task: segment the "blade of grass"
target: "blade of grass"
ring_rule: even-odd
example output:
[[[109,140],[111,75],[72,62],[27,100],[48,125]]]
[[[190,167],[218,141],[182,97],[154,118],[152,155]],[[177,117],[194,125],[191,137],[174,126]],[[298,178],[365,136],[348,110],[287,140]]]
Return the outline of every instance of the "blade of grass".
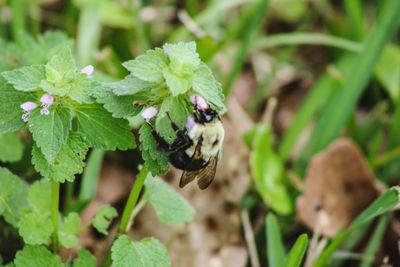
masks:
[[[306,44],[311,45],[320,45],[329,46],[346,50],[353,52],[362,52],[362,45],[356,42],[342,38],[326,34],[317,33],[297,32],[292,33],[283,33],[271,35],[265,37],[261,37],[256,40],[252,49],[257,50],[275,47],[279,46],[292,45],[302,45]]]
[[[249,22],[248,27],[244,32],[241,44],[239,49],[235,57],[234,63],[232,68],[225,83],[224,90],[223,90],[226,97],[231,93],[232,87],[241,70],[251,46],[251,44],[256,34],[262,23],[263,18],[266,13],[268,5],[268,0],[259,0],[259,2],[254,5],[254,14]]]
[[[350,227],[343,231],[339,232],[336,236],[324,251],[323,251],[314,264],[313,267],[323,267],[328,265],[328,262],[331,258],[333,254],[340,246],[345,239],[350,237],[352,231],[368,222],[381,215],[388,212],[397,206],[400,202],[400,192],[398,187],[393,187],[388,190],[377,199],[367,208],[360,214],[357,217],[350,226]]]
[[[364,253],[362,262],[359,267],[369,267],[373,266],[374,259],[379,247],[382,238],[387,226],[388,220],[387,216],[383,215],[379,220],[377,225],[372,235],[368,245]]]
[[[79,196],[79,201],[86,202],[91,200],[95,194],[100,172],[102,165],[103,159],[105,152],[102,150],[97,149],[93,149],[90,155],[82,177]]]
[[[375,65],[384,47],[396,30],[400,22],[400,1],[394,0],[387,1],[378,19],[375,27],[366,39],[363,52],[359,54],[352,64],[354,64],[343,87],[328,103],[317,122],[307,143],[305,148],[302,152],[299,162],[303,167],[310,157],[324,148],[341,133],[351,116],[358,100],[365,88]]]
[[[330,75],[328,73],[323,75],[311,90],[302,106],[301,106],[289,128],[285,133],[279,148],[279,153],[282,158],[286,159],[294,147],[300,134],[306,126],[311,120],[313,116],[320,108],[324,106],[328,99],[330,99],[338,87],[342,85],[341,81],[335,77]],[[351,68],[353,56],[350,54],[346,54],[340,58],[335,66],[340,73],[347,72]]]
[[[288,255],[285,267],[297,267],[301,266],[304,256],[308,246],[308,238],[307,234],[301,234],[297,239],[295,243],[291,249]]]
[[[27,3],[23,0],[10,0],[12,15],[11,28],[13,39],[18,42],[20,41],[20,32],[25,30],[27,14],[27,10],[26,9]]]
[[[100,15],[99,14],[97,5],[86,5],[82,9],[80,15],[78,27],[77,40],[77,49],[78,63],[80,66],[84,66],[92,62],[92,57],[93,53],[97,50],[99,43],[101,31]]]
[[[350,26],[352,35],[355,39],[356,40],[361,40],[363,37],[365,32],[364,23],[363,12],[362,5],[360,0],[344,0],[343,3],[347,16],[349,22],[348,25]]]
[[[285,262],[286,254],[284,246],[282,240],[281,232],[276,218],[272,213],[268,213],[266,220],[266,224],[267,254],[269,266],[280,267],[285,266]]]

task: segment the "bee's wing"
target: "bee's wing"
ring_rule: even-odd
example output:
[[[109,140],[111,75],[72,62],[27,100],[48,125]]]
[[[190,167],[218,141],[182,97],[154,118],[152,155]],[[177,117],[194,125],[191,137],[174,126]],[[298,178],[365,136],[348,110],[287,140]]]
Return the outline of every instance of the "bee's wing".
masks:
[[[203,190],[207,188],[212,182],[214,179],[216,171],[218,161],[217,156],[211,158],[207,166],[199,171],[196,176],[197,178],[197,182],[200,189]]]
[[[182,175],[180,180],[179,187],[182,188],[194,180],[198,172],[199,171],[183,171]],[[202,140],[200,139],[196,145],[195,150],[193,154],[192,159],[196,159],[201,157],[201,150]]]

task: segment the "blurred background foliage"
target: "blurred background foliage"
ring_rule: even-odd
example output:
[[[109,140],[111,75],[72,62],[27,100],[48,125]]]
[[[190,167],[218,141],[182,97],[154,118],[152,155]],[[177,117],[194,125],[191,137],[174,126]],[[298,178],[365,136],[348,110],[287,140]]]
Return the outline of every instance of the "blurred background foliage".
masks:
[[[243,116],[251,123],[242,139],[249,151],[249,162],[240,163],[250,168],[253,183],[243,197],[241,207],[248,212],[256,234],[255,242],[262,267],[267,265],[267,257],[271,266],[282,266],[271,261],[271,245],[266,249],[264,225],[267,211],[274,211],[279,216],[267,219],[270,232],[282,232],[283,246],[291,247],[300,232],[312,233],[299,224],[295,201],[303,190],[304,181],[311,158],[342,135],[349,137],[359,146],[374,177],[383,189],[396,184],[400,176],[400,50],[399,42],[400,1],[396,0],[192,0],[185,1],[151,0],[0,0],[0,72],[23,65],[44,62],[51,50],[51,42],[57,43],[60,39],[74,43],[77,61],[80,67],[91,64],[96,66],[98,78],[105,81],[121,79],[128,74],[121,63],[167,42],[195,40],[200,57],[210,65],[223,87],[228,104],[234,98],[240,111],[228,111],[230,119],[242,123]],[[327,250],[317,261],[322,267],[334,254],[329,266],[379,266],[387,254],[394,267],[400,265],[398,249],[381,247],[386,232],[390,234],[398,223],[396,212],[387,223],[387,216],[371,227],[376,230],[372,236],[360,230],[358,239],[362,245],[352,244],[348,234],[336,236],[337,244],[344,243],[338,251],[336,246],[327,257]],[[29,137],[13,134],[1,134],[0,139],[0,160],[8,167],[28,180],[37,178],[30,163]],[[83,179],[75,183],[75,191],[80,191],[78,207],[67,206],[66,209],[81,209],[93,196],[104,152],[92,151]],[[138,154],[134,152],[130,159],[119,153],[111,153],[108,157],[130,166]],[[15,238],[14,234],[2,226],[2,240]],[[42,35],[48,30],[61,30],[56,35]],[[66,195],[72,197],[74,189],[65,187]],[[301,252],[304,245],[303,236],[296,248]],[[3,240],[0,249],[5,249]],[[7,247],[11,254],[14,248]],[[280,230],[275,227],[279,221]]]

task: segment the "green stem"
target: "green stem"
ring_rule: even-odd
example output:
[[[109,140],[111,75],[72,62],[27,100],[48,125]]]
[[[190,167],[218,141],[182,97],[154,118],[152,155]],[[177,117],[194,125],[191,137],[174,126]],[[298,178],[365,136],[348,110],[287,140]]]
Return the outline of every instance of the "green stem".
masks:
[[[383,166],[397,158],[400,157],[400,147],[397,147],[393,149],[375,158],[376,159],[372,162],[372,166],[375,168],[377,168]]]
[[[144,165],[142,169],[140,171],[137,177],[133,187],[130,193],[128,200],[124,209],[121,221],[118,232],[118,234],[122,234],[126,232],[133,211],[135,207],[141,191],[143,187],[143,185],[148,173],[148,170],[146,165]]]
[[[58,225],[59,205],[59,199],[60,185],[57,181],[52,181],[52,215],[51,213],[53,228],[53,242],[54,248],[57,252],[59,250],[58,235]]]

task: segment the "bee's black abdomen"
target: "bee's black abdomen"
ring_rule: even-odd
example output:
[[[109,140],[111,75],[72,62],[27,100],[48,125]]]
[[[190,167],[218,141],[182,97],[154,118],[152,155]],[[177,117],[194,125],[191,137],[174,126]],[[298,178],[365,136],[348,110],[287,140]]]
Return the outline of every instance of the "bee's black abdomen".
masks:
[[[188,156],[186,152],[183,150],[181,150],[170,154],[169,159],[171,164],[175,167],[182,170],[191,171],[198,170],[203,168],[207,166],[208,162],[203,160],[204,159],[194,159]]]

